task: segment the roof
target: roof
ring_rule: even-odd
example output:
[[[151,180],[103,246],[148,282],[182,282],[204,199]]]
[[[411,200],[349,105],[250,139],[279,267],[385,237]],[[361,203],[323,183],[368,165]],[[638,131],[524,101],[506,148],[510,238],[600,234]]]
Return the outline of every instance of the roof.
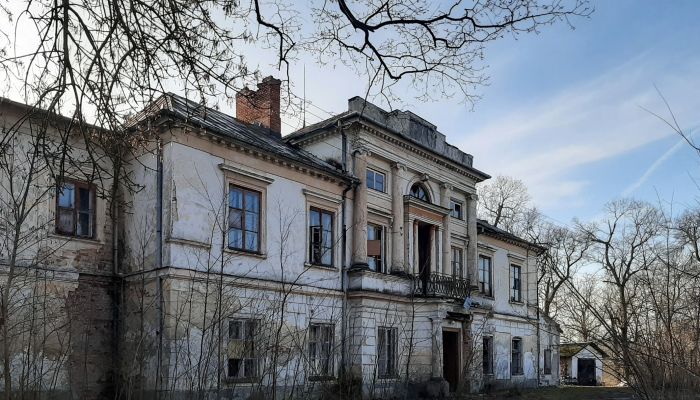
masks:
[[[97,125],[80,120],[74,117],[69,117],[58,113],[54,111],[50,111],[46,109],[20,102],[4,97],[0,96],[0,107],[7,105],[21,109],[26,110],[26,116],[30,116],[41,115],[50,118],[54,121],[61,122],[68,124],[80,125],[86,128],[104,132],[108,131],[108,130]]]
[[[600,348],[595,342],[582,342],[578,343],[564,343],[560,344],[559,353],[561,357],[571,357],[579,353],[580,351],[589,346],[593,348],[600,353],[602,357],[607,357],[607,353]]]
[[[457,165],[470,173],[477,181],[487,180],[491,176],[472,166],[473,157],[445,141],[445,136],[437,130],[436,126],[409,111],[394,110],[389,112],[359,97],[354,97],[348,100],[349,109],[320,122],[311,125],[285,136],[284,140],[293,143],[298,143],[336,126],[340,122],[359,119],[366,123],[373,124],[430,153]]]
[[[173,93],[166,93],[148,107],[135,118],[139,120],[148,114],[163,114],[191,125],[205,129],[210,132],[241,144],[285,159],[290,161],[308,166],[347,181],[354,180],[350,175],[304,150],[283,140],[280,136],[272,132],[268,128],[243,122],[234,117],[209,107],[204,107],[196,102]]]
[[[533,250],[539,253],[546,251],[546,247],[537,244],[522,238],[507,231],[497,227],[487,222],[486,220],[478,219],[477,222],[477,228],[479,233],[496,238],[515,245]]]

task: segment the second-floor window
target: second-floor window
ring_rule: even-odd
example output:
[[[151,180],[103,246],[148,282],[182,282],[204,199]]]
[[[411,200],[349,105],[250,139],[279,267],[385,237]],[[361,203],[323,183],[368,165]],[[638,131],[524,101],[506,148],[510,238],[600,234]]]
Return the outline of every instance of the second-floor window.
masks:
[[[461,248],[452,247],[452,272],[453,276],[461,278],[463,275],[463,252]]]
[[[67,180],[57,187],[56,206],[56,232],[63,235],[86,238],[95,238],[95,190],[93,186],[77,181]]]
[[[382,192],[385,192],[385,174],[371,169],[367,169],[366,178],[366,184],[368,188]]]
[[[369,224],[367,228],[367,245],[368,265],[370,270],[380,272],[384,272],[384,250],[383,231],[383,227],[378,225]]]
[[[309,358],[312,376],[325,377],[332,377],[334,374],[333,350],[334,340],[334,326],[330,324],[311,324],[309,327]]]
[[[228,241],[228,247],[232,249],[245,251],[256,252],[260,252],[260,200],[261,196],[260,192],[251,190],[237,186],[231,185],[229,189]]]
[[[492,296],[492,284],[491,280],[492,274],[492,263],[490,257],[483,256],[479,256],[479,288],[482,294],[486,296]]]
[[[393,377],[397,375],[397,367],[396,363],[398,342],[397,337],[397,329],[388,327],[378,327],[377,354],[377,371],[378,377],[382,378]]]
[[[511,265],[511,301],[518,302],[522,302],[522,290],[521,271],[521,267],[517,265]]]
[[[523,373],[522,356],[522,338],[512,338],[511,365],[511,375],[520,375]]]
[[[228,348],[227,371],[227,377],[233,379],[247,380],[257,378],[258,376],[259,358],[256,343],[258,321],[251,319],[237,319],[229,321],[229,330],[228,335],[229,339]]]
[[[311,264],[329,266],[333,266],[333,213],[323,210],[311,207],[309,217],[309,260]]]
[[[458,201],[454,199],[450,199],[451,208],[451,212],[450,213],[452,217],[461,220],[463,219],[463,203]]]

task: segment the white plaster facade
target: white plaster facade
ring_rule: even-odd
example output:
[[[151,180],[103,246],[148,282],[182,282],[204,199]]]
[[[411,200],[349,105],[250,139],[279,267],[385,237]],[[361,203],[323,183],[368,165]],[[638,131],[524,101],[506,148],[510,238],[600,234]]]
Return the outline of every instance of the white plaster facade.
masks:
[[[304,397],[330,386],[341,391],[353,381],[367,397],[390,395],[402,390],[445,395],[448,390],[478,391],[488,387],[555,385],[559,383],[558,357],[559,333],[557,324],[538,315],[535,257],[540,248],[476,220],[476,184],[489,176],[472,167],[472,157],[447,143],[434,125],[409,112],[386,112],[357,98],[349,100],[349,111],[280,140],[263,138],[274,147],[257,146],[217,128],[231,121],[241,126],[247,136],[272,134],[209,109],[201,119],[214,118],[212,126],[179,116],[167,107],[178,98],[168,94],[142,116],[155,139],[129,161],[130,177],[142,190],[122,192],[126,206],[117,219],[118,235],[111,278],[120,281],[118,356],[114,361],[118,383],[147,397],[152,392],[222,391],[234,398],[271,387]],[[256,251],[233,250],[227,235],[231,216],[229,197],[232,186],[259,194],[257,245]],[[312,260],[310,210],[321,210],[332,216],[330,262],[320,266]],[[491,294],[480,291],[479,256],[491,259]],[[368,188],[367,169],[383,176],[383,189]],[[519,267],[519,298],[512,300],[513,266]],[[484,372],[484,337],[491,339],[490,368]],[[241,353],[251,337],[256,349],[253,362]],[[97,206],[98,226],[107,225],[104,201]],[[382,232],[378,244],[368,237],[368,223]],[[428,195],[423,201],[410,194],[417,183]],[[77,240],[66,245],[90,249],[98,244]],[[97,243],[111,245],[110,236],[98,232]],[[230,338],[250,323],[250,336]],[[382,262],[369,265],[379,247]],[[319,354],[328,354],[329,364],[325,365]],[[545,357],[551,357],[549,370],[545,372]],[[460,204],[460,213],[454,211],[453,203]],[[44,209],[54,210],[50,199]]]
[[[567,383],[598,386],[603,385],[604,365],[604,353],[595,345],[591,343],[563,343],[561,346],[561,370],[562,380]],[[588,369],[588,371],[581,373],[580,368]],[[586,362],[590,366],[583,366]]]

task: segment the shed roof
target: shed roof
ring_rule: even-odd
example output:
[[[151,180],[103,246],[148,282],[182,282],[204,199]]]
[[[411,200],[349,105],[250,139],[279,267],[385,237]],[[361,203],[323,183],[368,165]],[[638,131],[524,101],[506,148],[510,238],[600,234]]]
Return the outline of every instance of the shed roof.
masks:
[[[571,357],[577,354],[585,348],[589,346],[593,348],[600,353],[602,357],[607,357],[607,353],[599,346],[594,342],[582,342],[578,343],[561,343],[559,350],[560,357]]]

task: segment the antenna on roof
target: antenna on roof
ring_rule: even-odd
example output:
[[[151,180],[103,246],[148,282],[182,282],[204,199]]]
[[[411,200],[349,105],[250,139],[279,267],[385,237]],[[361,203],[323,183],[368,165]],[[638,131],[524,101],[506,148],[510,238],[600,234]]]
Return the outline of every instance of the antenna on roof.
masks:
[[[303,128],[305,128],[306,124],[306,119],[305,121],[306,115],[306,81],[305,66],[305,62],[303,65]]]

